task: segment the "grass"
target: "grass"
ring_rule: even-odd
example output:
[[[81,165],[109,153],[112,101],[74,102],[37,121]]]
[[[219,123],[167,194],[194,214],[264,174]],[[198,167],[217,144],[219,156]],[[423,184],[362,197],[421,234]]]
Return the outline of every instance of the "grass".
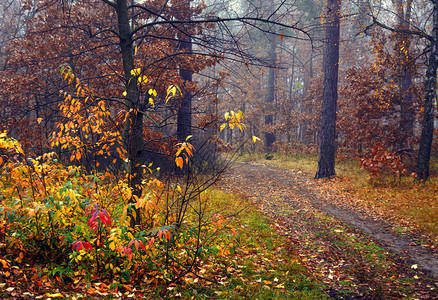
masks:
[[[438,214],[438,176],[434,174],[428,181],[423,183],[417,182],[410,176],[399,178],[392,176],[382,176],[371,181],[368,172],[359,168],[359,163],[355,160],[346,160],[337,162],[336,170],[337,178],[332,182],[339,191],[351,194],[361,200],[361,204],[375,209],[390,218],[398,219],[402,224],[414,227],[431,236],[438,243],[438,220],[436,217]],[[275,166],[308,174],[311,179],[314,175],[317,167],[317,156],[313,154],[279,155],[275,155],[273,160],[266,160],[262,154],[252,154],[241,157],[242,161],[254,161],[272,164]],[[436,160],[431,162],[431,169],[435,170],[438,165]]]
[[[236,243],[230,249],[229,255],[222,255],[211,256],[202,261],[196,275],[190,276],[185,279],[186,283],[170,287],[166,293],[166,297],[181,297],[185,299],[328,299],[327,295],[322,291],[326,288],[317,281],[313,279],[307,270],[289,250],[288,240],[273,229],[271,221],[266,217],[260,214],[251,204],[241,197],[213,189],[206,191],[210,204],[210,209],[220,209],[223,215],[234,215],[228,218],[229,222],[227,226],[233,227],[237,234]],[[225,229],[221,235],[229,235],[229,231]],[[148,296],[153,298],[159,294]]]

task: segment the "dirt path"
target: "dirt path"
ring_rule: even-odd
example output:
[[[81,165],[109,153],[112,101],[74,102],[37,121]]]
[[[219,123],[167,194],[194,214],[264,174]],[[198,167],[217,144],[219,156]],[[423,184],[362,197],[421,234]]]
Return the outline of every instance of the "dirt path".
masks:
[[[275,220],[275,225],[281,233],[290,238],[291,250],[301,257],[301,262],[307,266],[314,276],[320,277],[327,286],[327,293],[334,298],[341,299],[397,299],[411,297],[415,299],[438,299],[437,285],[438,281],[438,254],[431,249],[422,246],[415,237],[401,234],[393,230],[393,226],[385,221],[370,215],[362,210],[343,207],[333,200],[335,191],[327,191],[318,187],[318,182],[299,172],[289,171],[268,165],[251,163],[236,163],[224,178],[221,185],[226,189],[241,193],[252,198],[263,212]]]

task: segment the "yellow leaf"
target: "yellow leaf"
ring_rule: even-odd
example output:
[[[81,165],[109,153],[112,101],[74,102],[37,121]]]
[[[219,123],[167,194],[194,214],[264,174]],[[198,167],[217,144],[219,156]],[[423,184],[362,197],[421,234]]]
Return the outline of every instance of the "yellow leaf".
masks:
[[[220,127],[220,131],[221,131],[226,128],[227,124],[225,123],[223,123]]]
[[[260,141],[260,138],[256,137],[257,136],[252,136],[253,143],[257,143],[255,142]]]
[[[123,97],[124,95],[126,98],[127,94],[127,92],[126,89],[123,93]]]
[[[51,293],[47,293],[46,292],[45,297],[56,298],[60,298],[64,296],[60,293],[50,294]]]
[[[109,247],[111,250],[115,250],[116,246],[115,248],[115,244],[113,240],[109,245]]]
[[[149,98],[149,104],[150,104],[154,107],[155,107],[154,104],[154,102],[152,98]]]
[[[131,189],[128,188],[126,191],[127,193],[126,192],[127,199],[131,199],[132,195],[132,193]]]
[[[187,141],[193,136],[191,135],[190,135],[186,137],[185,141]]]
[[[138,69],[132,69],[131,71],[131,75],[136,76],[140,75],[141,71],[141,68],[136,68]]]

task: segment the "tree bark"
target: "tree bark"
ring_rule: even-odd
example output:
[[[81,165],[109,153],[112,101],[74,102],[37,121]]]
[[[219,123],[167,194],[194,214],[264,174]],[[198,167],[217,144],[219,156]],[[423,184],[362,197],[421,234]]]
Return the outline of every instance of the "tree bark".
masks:
[[[142,179],[143,149],[144,144],[143,129],[143,120],[142,115],[139,111],[141,107],[140,103],[138,86],[137,85],[137,76],[132,75],[131,72],[135,67],[134,63],[133,48],[133,44],[126,0],[116,0],[115,7],[118,22],[119,38],[119,44],[121,51],[123,68],[127,91],[125,103],[129,115],[125,124],[124,133],[124,141],[127,152],[129,176],[129,184],[132,191],[132,196],[130,200],[132,207],[129,213],[130,219],[130,225],[134,228],[140,224],[140,209],[135,208],[136,197],[140,198],[142,194],[142,188],[141,183]]]
[[[265,117],[265,125],[269,126],[273,125],[273,113],[274,109],[273,105],[275,100],[275,72],[276,50],[275,41],[271,41],[270,42],[269,64],[270,64],[268,75],[268,80],[266,97],[267,109],[269,112]],[[266,152],[269,153],[272,151],[272,147],[276,139],[275,133],[271,132],[265,132],[265,140]],[[274,37],[270,38],[273,40]]]
[[[403,33],[398,33],[398,43],[400,59],[401,74],[400,85],[400,100],[401,104],[400,123],[400,128],[401,138],[399,144],[399,148],[405,148],[409,146],[407,142],[408,138],[413,135],[414,119],[412,103],[413,99],[412,92],[409,90],[412,84],[412,67],[410,66],[411,60],[409,46],[410,48],[410,39],[408,35]],[[398,0],[397,4],[399,28],[408,31],[410,28],[411,11],[412,5],[412,0],[407,0],[405,5],[402,0]],[[403,10],[405,6],[407,10]]]
[[[335,155],[336,147],[335,143],[336,135],[336,115],[338,92],[338,74],[339,50],[340,28],[340,10],[341,0],[327,0],[325,10],[325,45],[323,57],[324,82],[323,93],[322,118],[320,148],[318,163],[318,167],[315,178],[329,177],[335,174]]]
[[[266,97],[267,111],[269,112],[265,117],[265,124],[268,127],[273,125],[273,116],[275,96],[275,80],[276,62],[277,58],[276,53],[276,37],[272,34],[268,37],[269,43],[269,47],[268,60],[269,66],[267,88]],[[265,133],[265,149],[268,154],[272,152],[272,147],[276,140],[275,133],[267,131]],[[271,0],[270,8],[272,12],[274,8],[274,2]]]
[[[184,95],[178,105],[177,120],[177,139],[184,142],[187,136],[191,135],[192,123],[192,92],[187,89],[188,83],[192,82],[193,71],[189,69],[189,66],[180,66],[179,74],[184,82],[182,89]],[[179,32],[178,37],[180,41],[179,47],[184,56],[192,54],[192,42],[191,37],[188,31],[183,29],[183,32]],[[190,19],[190,6],[191,0],[187,0],[184,4],[183,14],[180,19],[186,20]]]
[[[423,119],[422,128],[419,151],[418,155],[416,172],[418,180],[427,180],[429,176],[429,167],[433,137],[434,123],[434,103],[436,92],[437,69],[438,65],[438,0],[432,0],[433,4],[433,23],[431,48],[431,52],[428,60],[428,64],[426,73],[425,90],[425,98]]]

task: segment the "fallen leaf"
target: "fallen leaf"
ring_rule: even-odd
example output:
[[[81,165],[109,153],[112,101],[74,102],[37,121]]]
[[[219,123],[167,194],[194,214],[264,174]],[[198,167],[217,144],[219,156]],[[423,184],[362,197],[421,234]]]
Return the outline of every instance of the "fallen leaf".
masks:
[[[53,298],[60,298],[64,296],[60,293],[55,293],[53,294],[47,293],[43,296]]]

